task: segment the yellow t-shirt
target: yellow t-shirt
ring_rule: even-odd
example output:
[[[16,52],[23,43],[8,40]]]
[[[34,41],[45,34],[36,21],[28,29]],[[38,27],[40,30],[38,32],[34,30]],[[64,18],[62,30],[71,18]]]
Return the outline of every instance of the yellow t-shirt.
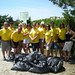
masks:
[[[52,41],[54,42],[58,41],[56,39],[56,37],[58,33],[58,32],[57,28],[51,28],[50,32],[51,32],[52,37]]]
[[[38,29],[36,29],[32,28],[29,35],[33,38],[38,35],[38,36],[35,40],[31,40],[30,38],[31,43],[38,43],[39,41],[39,33]]]
[[[25,28],[24,34],[28,34],[29,35],[25,35],[24,38],[25,39],[30,39],[29,36],[30,30],[26,29]]]
[[[10,28],[9,26],[8,28],[12,33],[14,31],[14,27]]]
[[[23,40],[23,33],[18,33],[17,29],[16,31],[13,32],[11,36],[11,38],[14,42],[18,42]]]
[[[39,38],[42,39],[43,39],[45,32],[44,28],[42,27],[40,27],[38,28],[39,32]]]
[[[58,28],[58,36],[61,40],[65,40],[66,36],[65,38],[66,30],[65,28],[60,28],[62,29]]]
[[[45,39],[46,43],[50,42],[50,39],[52,35],[51,34],[50,30],[47,30],[45,34]]]
[[[7,40],[11,40],[11,36],[12,32],[8,29],[4,29],[4,28],[0,30],[0,35],[2,40],[7,41]]]
[[[22,28],[22,32],[24,33],[27,29],[28,28]]]

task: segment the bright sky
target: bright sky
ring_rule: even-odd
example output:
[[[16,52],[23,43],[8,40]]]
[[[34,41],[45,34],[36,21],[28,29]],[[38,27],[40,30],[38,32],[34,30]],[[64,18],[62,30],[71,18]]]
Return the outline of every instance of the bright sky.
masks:
[[[31,20],[41,19],[44,18],[48,18],[53,16],[57,16],[62,17],[63,15],[62,14],[63,10],[57,6],[52,4],[49,0],[0,0],[0,15],[7,15],[12,16],[14,20],[19,19],[20,19],[20,12],[28,12],[30,17],[31,17]]]

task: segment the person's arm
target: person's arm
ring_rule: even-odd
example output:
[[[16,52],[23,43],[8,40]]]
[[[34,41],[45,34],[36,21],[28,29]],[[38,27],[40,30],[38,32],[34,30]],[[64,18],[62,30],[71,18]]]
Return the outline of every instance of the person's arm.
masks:
[[[49,41],[48,43],[49,45],[52,41],[52,37],[54,36],[51,36]]]
[[[12,47],[14,48],[15,46],[13,42],[13,40],[11,40]]]
[[[71,30],[72,37],[70,39],[72,40],[75,36],[75,32]]]
[[[32,41],[33,39],[30,34],[29,37]]]
[[[26,36],[30,33],[24,33],[24,36]]]
[[[39,34],[38,34],[32,39],[35,40],[38,36]]]

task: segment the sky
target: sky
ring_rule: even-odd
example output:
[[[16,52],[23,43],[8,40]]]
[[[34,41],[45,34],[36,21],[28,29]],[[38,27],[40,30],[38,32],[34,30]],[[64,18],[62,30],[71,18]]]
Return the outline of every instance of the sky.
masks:
[[[31,17],[31,20],[34,20],[47,18],[56,16],[60,17],[64,16],[61,14],[63,13],[63,9],[59,8],[57,5],[53,5],[53,3],[52,3],[48,0],[0,0],[0,15],[8,15],[12,17],[13,17],[14,20],[19,19],[20,19],[20,12],[28,12],[28,16]]]

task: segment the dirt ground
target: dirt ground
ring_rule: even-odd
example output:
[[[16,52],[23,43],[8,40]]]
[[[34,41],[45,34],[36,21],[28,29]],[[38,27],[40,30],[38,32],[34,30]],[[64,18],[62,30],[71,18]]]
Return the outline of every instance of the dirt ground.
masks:
[[[28,72],[14,71],[11,70],[11,68],[13,65],[13,63],[11,62],[3,61],[2,58],[1,48],[0,50],[0,75],[43,75],[41,74],[37,74]],[[63,65],[65,69],[65,71],[61,72],[56,74],[52,73],[43,74],[44,75],[75,75],[75,63],[73,64],[68,63],[70,62],[64,62],[64,65]]]

